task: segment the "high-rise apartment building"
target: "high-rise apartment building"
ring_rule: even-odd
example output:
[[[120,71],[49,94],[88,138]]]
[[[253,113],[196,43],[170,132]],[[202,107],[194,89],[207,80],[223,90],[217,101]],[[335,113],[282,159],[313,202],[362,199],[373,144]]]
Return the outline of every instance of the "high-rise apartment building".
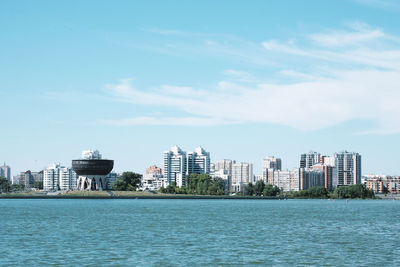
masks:
[[[337,175],[338,186],[344,185],[361,184],[361,156],[359,153],[344,151],[340,152],[336,153],[335,152],[334,157],[336,161]]]
[[[253,173],[253,164],[247,163],[234,163],[236,164],[232,164],[232,185],[233,191],[240,191],[246,183],[247,184],[253,181],[254,178]]]
[[[205,151],[205,150],[200,146],[196,148],[194,152],[189,152],[187,155],[187,175],[192,174],[209,174],[210,172],[210,153]]]
[[[263,170],[267,169],[271,169],[280,170],[282,169],[282,162],[280,158],[276,158],[273,156],[269,156],[262,160],[262,168]]]
[[[314,152],[315,151],[311,151],[309,152],[301,155],[300,164],[300,168],[309,168],[315,164],[320,163],[320,159],[321,157],[320,153]]]
[[[43,189],[46,191],[70,190],[75,190],[77,186],[77,180],[78,176],[73,170],[72,168],[63,167],[59,163],[55,163],[43,171]]]
[[[334,190],[337,186],[337,174],[336,167],[325,164],[320,163],[312,166],[311,169],[312,170],[321,172],[323,175],[323,184],[320,186],[324,186],[327,190]]]
[[[164,177],[166,180],[166,186],[174,182],[180,187],[185,186],[185,182],[186,174],[187,167],[186,152],[182,151],[178,146],[174,146],[168,151],[164,151],[163,167]]]
[[[43,182],[43,171],[35,172],[28,170],[29,171],[21,172],[20,174],[13,177],[12,182],[14,184],[21,184],[25,186],[25,188],[31,188],[34,184],[36,182]]]
[[[322,156],[321,159],[321,163],[325,165],[335,167],[337,164],[337,159],[333,156]]]
[[[236,163],[236,161],[228,159],[225,159],[221,160],[217,160],[215,163],[215,171],[218,171],[222,169],[222,170],[226,170],[228,175],[232,176],[232,165]]]
[[[321,168],[317,167],[318,163],[311,168],[300,168],[299,171],[299,184],[300,190],[306,190],[316,186],[321,187],[325,187],[325,170],[323,165]],[[328,178],[327,182],[328,186],[330,182],[331,185],[331,179]]]
[[[11,181],[11,168],[4,162],[3,166],[0,166],[0,177],[4,177],[8,180],[9,184]]]
[[[290,191],[299,191],[300,187],[300,169],[295,169],[291,171],[289,170],[281,170],[269,169],[265,169],[263,172],[263,178],[265,182],[276,186],[285,192]]]

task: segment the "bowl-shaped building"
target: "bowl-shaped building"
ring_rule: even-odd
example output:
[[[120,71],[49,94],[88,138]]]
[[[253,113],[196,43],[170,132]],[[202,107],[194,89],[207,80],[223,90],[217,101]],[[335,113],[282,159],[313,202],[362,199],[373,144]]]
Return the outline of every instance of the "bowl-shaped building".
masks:
[[[72,167],[77,174],[81,176],[92,175],[106,175],[110,173],[113,168],[114,162],[113,160],[97,159],[81,159],[77,160],[72,160]]]
[[[77,184],[77,190],[107,190],[107,183],[106,176],[113,170],[114,160],[94,159],[79,159],[77,160],[72,160],[72,168],[79,176]]]

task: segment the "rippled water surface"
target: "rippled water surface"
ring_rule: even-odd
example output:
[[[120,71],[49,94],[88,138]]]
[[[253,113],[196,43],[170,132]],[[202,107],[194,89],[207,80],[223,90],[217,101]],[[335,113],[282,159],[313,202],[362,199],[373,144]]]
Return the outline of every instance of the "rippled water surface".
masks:
[[[202,266],[206,265],[231,266],[267,265],[284,266],[292,265],[339,266],[400,266],[400,201],[389,201],[353,200],[348,202],[323,200],[289,200],[285,201],[269,200],[52,200],[0,200],[0,266],[66,265],[71,266],[87,265],[110,266]]]

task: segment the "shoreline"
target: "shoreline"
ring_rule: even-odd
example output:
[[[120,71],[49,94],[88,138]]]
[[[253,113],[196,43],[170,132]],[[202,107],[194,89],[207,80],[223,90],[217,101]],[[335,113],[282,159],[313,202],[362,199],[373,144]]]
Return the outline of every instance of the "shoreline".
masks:
[[[83,196],[61,195],[3,195],[5,196],[0,195],[0,199],[218,199],[225,200],[223,199],[234,200],[285,200],[289,198],[283,197],[271,197],[249,196],[204,196],[198,195],[200,196],[193,195],[189,196],[181,195],[164,195],[166,196],[158,195],[153,196],[149,195],[127,196]]]
[[[198,195],[176,194],[172,194],[152,193],[136,191],[72,191],[48,193],[41,191],[29,191],[31,192],[8,193],[0,193],[0,199],[206,199],[213,200],[211,199],[228,200],[276,200],[299,199],[307,200],[311,199],[328,200],[346,200],[346,198],[341,199],[329,198],[319,198],[317,197],[313,198],[301,197],[279,196],[253,196],[231,195]],[[400,200],[400,195],[388,195],[378,194],[373,198],[364,198],[372,200],[374,199],[385,200]],[[347,198],[347,200],[360,200],[363,198]]]
[[[324,200],[330,200],[334,201],[339,200],[400,200],[400,196],[399,198],[393,197],[395,198],[386,197],[388,198],[364,198],[366,199],[358,198],[339,199],[329,198],[301,198],[279,197],[248,196],[230,196],[224,195],[220,196],[200,195],[113,195],[115,196],[107,195],[21,195],[0,195],[0,200],[3,199],[111,199],[161,199],[195,199],[199,200],[203,199],[208,200],[270,200]]]

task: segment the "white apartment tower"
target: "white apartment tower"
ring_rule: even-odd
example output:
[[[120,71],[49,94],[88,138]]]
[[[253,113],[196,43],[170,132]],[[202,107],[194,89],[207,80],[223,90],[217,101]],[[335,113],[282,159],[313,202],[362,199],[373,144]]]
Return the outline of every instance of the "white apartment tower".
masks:
[[[224,170],[226,170],[227,174],[231,176],[232,174],[232,165],[236,163],[234,160],[226,159],[222,159],[224,160],[217,160],[215,163],[215,171]]]
[[[164,151],[163,168],[163,175],[166,181],[165,180],[167,186],[173,182],[175,182],[178,187],[186,186],[185,185],[186,171],[187,167],[186,152],[183,151],[176,145],[168,151]]]
[[[281,170],[282,168],[282,162],[280,158],[276,158],[273,156],[269,156],[262,160],[262,168],[263,170],[268,169]]]
[[[61,166],[58,162],[43,171],[43,189],[46,191],[70,190],[75,190],[77,185],[77,176],[73,169]]]
[[[253,182],[253,164],[247,163],[234,163],[236,164],[232,164],[232,184],[236,184],[240,183],[245,184],[252,182]]]
[[[210,153],[205,151],[202,147],[200,147],[200,146],[196,148],[194,152],[189,152],[187,156],[187,175],[192,174],[209,174],[210,172]]]

